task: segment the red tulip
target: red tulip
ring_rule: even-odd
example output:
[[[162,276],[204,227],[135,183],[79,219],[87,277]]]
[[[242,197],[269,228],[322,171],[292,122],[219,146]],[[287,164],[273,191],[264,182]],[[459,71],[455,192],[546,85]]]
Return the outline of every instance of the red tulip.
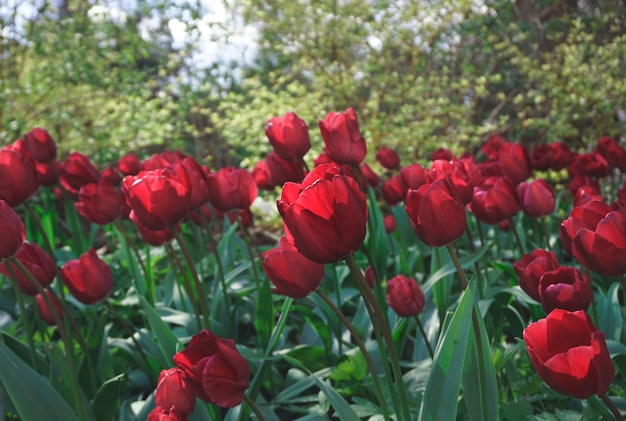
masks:
[[[508,143],[508,140],[499,134],[495,133],[489,137],[485,143],[481,148],[483,152],[490,160],[497,160],[500,150],[504,144]]]
[[[540,302],[539,289],[539,284],[541,276],[545,273],[556,269],[560,266],[557,258],[554,252],[541,249],[536,249],[524,255],[521,260],[514,262],[514,268],[518,276],[518,283],[522,290],[535,300]]]
[[[599,200],[592,200],[579,207],[574,208],[570,213],[569,217],[560,224],[560,229],[559,236],[564,249],[568,254],[572,254],[572,242],[579,230],[585,228],[595,230],[599,222],[612,210],[610,206]]]
[[[365,237],[368,210],[365,197],[354,179],[340,174],[339,169],[330,163],[317,167],[306,176],[302,184],[286,183],[283,188],[281,198],[276,202],[285,226],[287,237],[301,253],[311,260],[322,264],[336,262],[358,249]]]
[[[434,151],[431,155],[431,159],[432,161],[439,160],[451,161],[455,159],[453,153],[449,150],[445,148],[438,148],[438,149]]]
[[[608,137],[603,137],[598,140],[597,151],[599,153],[603,156],[611,167],[619,168],[621,172],[626,172],[626,149],[619,145],[616,140]]]
[[[59,175],[59,168],[62,166],[55,160],[45,163],[41,163],[37,161],[34,161],[37,175],[37,181],[40,186],[51,186],[57,183],[59,180],[58,173]]]
[[[141,172],[136,176],[128,176],[124,178],[122,188],[126,198],[126,202],[142,225],[151,230],[165,230],[179,222],[185,217],[188,211],[188,191],[186,184],[182,182],[172,170],[167,168]]]
[[[386,233],[391,233],[395,231],[396,227],[396,222],[395,218],[392,214],[388,214],[384,216],[383,220],[384,228]]]
[[[277,185],[273,181],[267,162],[264,158],[263,160],[258,161],[252,171],[252,175],[255,183],[259,189],[270,191],[274,190]]]
[[[78,201],[74,204],[79,214],[91,222],[102,225],[109,224],[118,218],[121,214],[124,197],[118,190],[111,185],[104,182],[97,183],[99,184],[92,183],[81,187],[78,194]]]
[[[258,190],[251,173],[245,169],[238,169],[231,167],[221,169],[214,173],[209,174],[207,180],[209,187],[210,202],[220,211],[225,212],[236,209],[247,209],[257,196]]]
[[[116,165],[118,170],[124,175],[135,175],[139,173],[141,169],[141,163],[138,156],[135,154],[130,153],[125,155],[118,160]]]
[[[373,188],[375,188],[379,185],[380,181],[378,174],[376,174],[368,164],[364,162],[359,167],[368,184]]]
[[[400,317],[411,317],[420,314],[423,310],[425,303],[425,297],[421,289],[415,279],[407,277],[403,275],[398,275],[388,281],[387,303]]]
[[[85,304],[92,304],[98,301],[105,299],[113,289],[113,276],[111,270],[107,264],[98,257],[94,249],[90,249],[88,253],[84,253],[77,259],[68,261],[61,267],[60,272],[61,278],[72,294],[77,300]]]
[[[626,213],[619,211],[611,211],[606,214],[595,226],[591,225],[578,229],[574,237],[571,250],[573,255],[583,266],[600,274],[606,276],[618,276],[626,273]]]
[[[160,246],[173,240],[174,238],[174,234],[171,229],[155,230],[151,230],[145,227],[137,218],[134,212],[131,212],[129,217],[135,224],[143,241],[148,244],[154,246]],[[175,225],[176,229],[179,229],[179,225]]]
[[[177,175],[178,180],[185,186],[188,192],[187,196],[188,200],[188,207],[190,211],[198,209],[203,205],[209,201],[209,189],[205,173],[202,168],[194,158],[190,157],[186,157],[174,163],[171,168]]]
[[[99,183],[104,184],[108,184],[112,186],[119,186],[123,178],[116,168],[109,166],[101,171],[101,177]]]
[[[422,186],[416,190],[408,190],[405,208],[411,221],[413,229],[420,240],[431,246],[438,247],[450,244],[462,236],[466,227],[466,216],[465,209],[460,196],[453,184],[446,177]]]
[[[569,176],[580,175],[594,177],[603,177],[609,174],[609,166],[607,161],[598,153],[587,153],[583,154],[578,154],[568,168]]]
[[[14,149],[10,146],[0,147],[0,198],[6,201],[11,207],[15,207],[27,200],[32,195],[38,190],[39,186],[37,179],[36,167],[33,160],[28,156]]]
[[[51,161],[56,157],[57,148],[55,142],[48,132],[44,128],[36,127],[24,135],[23,139],[32,156],[36,161],[44,163]]]
[[[2,241],[0,241],[0,260],[13,256],[20,248],[26,239],[24,223],[6,201],[0,199],[0,233],[2,233]]]
[[[415,163],[404,167],[400,169],[400,174],[404,183],[408,188],[413,190],[417,189],[428,182],[427,173],[426,169],[419,164]]]
[[[36,303],[41,317],[46,324],[50,326],[56,325],[56,321],[52,312],[43,296],[38,293],[35,298]],[[43,290],[49,298],[51,302],[55,308],[56,313],[63,321],[64,314],[59,301],[56,296],[49,289]]]
[[[578,190],[582,188],[586,188],[595,191],[599,192],[601,191],[599,183],[594,179],[589,176],[579,175],[574,175],[570,180],[568,184],[568,189],[572,196],[575,196]]]
[[[278,292],[292,298],[302,298],[307,296],[318,288],[324,276],[324,266],[309,259],[300,253],[287,241],[286,237],[282,237],[280,241],[280,246],[267,251],[263,255],[264,259],[262,263],[264,271]]]
[[[586,310],[593,299],[593,292],[586,276],[582,275],[580,271],[572,267],[566,266],[561,266],[554,270],[546,272],[541,276],[538,288],[539,292],[540,301],[545,312],[548,313],[556,308],[572,311],[581,310]]]
[[[151,411],[148,415],[147,421],[188,421],[188,417],[179,413],[175,411],[171,411],[160,407],[156,407],[153,411]]]
[[[464,206],[472,199],[474,186],[466,172],[465,167],[462,161],[453,161],[435,160],[432,164],[431,168],[427,173],[427,177],[429,182],[448,177],[459,193]]]
[[[407,188],[402,180],[401,175],[394,175],[385,181],[382,186],[381,191],[384,199],[387,204],[392,207],[403,201],[405,197],[407,192]]]
[[[35,280],[44,288],[51,284],[56,274],[56,266],[55,261],[36,244],[24,242],[14,256],[28,271]],[[0,273],[16,281],[21,292],[28,295],[33,296],[38,295],[38,289],[34,286],[29,278],[14,262],[8,260],[0,263]]]
[[[491,225],[495,225],[514,216],[521,208],[516,190],[514,184],[506,177],[488,177],[482,186],[474,188],[474,195],[469,205],[469,209],[476,217],[480,221]]]
[[[365,140],[360,132],[356,114],[353,108],[349,108],[344,112],[337,113],[333,112],[329,113],[325,120],[319,120],[319,127],[328,153],[334,162],[341,164],[352,164],[359,165],[365,158],[367,151]]]
[[[537,179],[531,182],[522,182],[517,187],[518,196],[521,203],[522,209],[529,217],[540,217],[549,215],[555,210],[555,198],[551,187],[544,179]]]
[[[311,145],[308,129],[306,122],[299,117],[293,112],[288,112],[282,117],[271,117],[265,127],[265,132],[275,152],[283,159],[288,161],[301,160],[310,149]]]
[[[573,312],[558,309],[551,312],[547,317],[529,325],[522,333],[532,365],[546,384],[559,393],[582,399],[587,398],[595,394],[604,395],[608,389],[614,377],[614,366],[608,350],[604,334],[595,327],[586,312],[582,311]]]
[[[101,175],[99,171],[91,162],[88,156],[78,152],[72,152],[64,162],[60,169],[60,180],[61,184],[66,190],[72,194],[77,194],[80,188],[81,187],[87,184],[96,183],[100,180]]]
[[[400,158],[396,151],[387,147],[383,147],[378,150],[376,154],[376,158],[380,165],[387,169],[392,170],[398,168],[400,164]]]
[[[304,178],[305,172],[304,166],[301,160],[293,161],[284,160],[275,152],[271,152],[266,156],[265,160],[274,185],[278,186],[282,186],[284,183],[289,181],[299,183]]]
[[[364,277],[369,287],[373,289],[375,286],[375,274],[373,269],[371,266],[367,266],[367,267],[364,273]]]
[[[514,184],[518,184],[530,177],[531,173],[530,161],[527,152],[523,146],[517,143],[508,143],[503,144],[499,151],[498,162],[501,174],[508,177]]]
[[[193,336],[188,346],[182,351],[175,354],[173,359],[176,365],[183,370],[188,377],[190,387],[194,390],[196,396],[205,401],[224,407],[233,407],[242,402],[244,393],[249,384],[250,370],[248,364],[238,351],[233,340],[220,338],[207,330],[203,330],[198,334]]]
[[[156,388],[154,397],[156,406],[164,409],[171,413],[174,412],[186,416],[193,412],[195,405],[195,394],[189,385],[184,371],[179,368],[172,368],[167,370],[162,370],[159,376],[158,383]]]

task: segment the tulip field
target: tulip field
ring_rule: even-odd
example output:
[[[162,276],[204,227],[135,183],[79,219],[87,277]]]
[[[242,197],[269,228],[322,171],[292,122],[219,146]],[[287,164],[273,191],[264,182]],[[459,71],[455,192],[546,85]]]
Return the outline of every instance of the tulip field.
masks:
[[[623,420],[626,413],[626,331],[623,326],[626,260],[626,149],[622,138],[609,136],[591,140],[585,151],[557,141],[530,146],[493,134],[474,151],[457,156],[443,148],[419,162],[408,162],[389,147],[369,151],[354,108],[329,114],[313,128],[293,111],[258,123],[273,151],[255,160],[253,168],[211,168],[184,152],[167,150],[148,156],[131,153],[103,163],[76,150],[62,157],[52,136],[39,126],[0,150],[0,420],[175,420],[374,420],[379,421],[442,420]]]

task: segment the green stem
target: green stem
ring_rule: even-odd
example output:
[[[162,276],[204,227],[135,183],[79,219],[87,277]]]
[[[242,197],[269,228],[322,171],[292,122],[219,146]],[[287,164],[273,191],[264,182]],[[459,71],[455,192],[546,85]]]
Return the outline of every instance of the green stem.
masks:
[[[233,320],[231,312],[229,296],[227,292],[227,285],[225,280],[225,276],[224,272],[223,265],[219,252],[217,243],[211,235],[208,235],[209,240],[216,262],[217,269],[219,282],[221,287],[224,298],[223,302],[224,304],[226,314],[228,331],[233,335],[235,334],[233,331]]]
[[[370,371],[374,385],[385,420],[389,420],[389,415],[386,400],[379,383],[374,363],[365,345],[353,326],[338,307],[330,299],[327,295],[318,289],[316,292],[327,304],[332,311],[337,315],[351,334],[353,339],[364,357]]]
[[[550,239],[550,234],[548,230],[547,217],[543,217],[542,219],[541,217],[541,224],[544,234],[546,242],[546,247],[549,252],[551,250]]]
[[[34,341],[30,322],[26,316],[24,302],[23,298],[22,293],[19,289],[17,281],[11,281],[13,286],[15,295],[17,299],[19,311],[20,311],[20,319],[22,323],[28,344],[30,353],[32,368],[37,372],[39,372],[39,367],[38,360],[36,356],[36,350]],[[6,270],[7,268],[10,278],[16,279],[11,266],[6,264]]]
[[[624,419],[619,410],[610,398],[606,394],[598,395],[607,406],[615,418],[616,421],[623,421]]]
[[[257,290],[260,290],[260,280],[258,272],[256,263],[256,259],[252,251],[251,242],[252,244],[252,239],[246,227],[243,226],[241,217],[240,217],[239,213],[235,212],[236,221],[241,228],[243,234],[244,240],[244,244],[246,245],[246,249],[248,253],[252,266],[253,274],[257,288]]]
[[[519,234],[516,227],[514,218],[510,218],[509,221],[510,226],[515,238],[517,246],[520,252],[520,257],[524,255],[524,248],[521,241]]]
[[[420,320],[417,315],[415,315],[415,319],[424,341],[427,347],[430,356],[432,361],[434,358],[434,353],[426,333]]]
[[[53,249],[41,222],[40,219],[33,208],[32,202],[28,201],[25,204],[26,208],[35,224],[42,237],[44,244],[44,246],[48,254],[52,257],[54,257],[54,253]]]
[[[154,288],[150,280],[148,272],[139,252],[135,245],[132,241],[123,225],[123,224],[120,220],[116,220],[115,225],[124,238],[128,247],[132,250],[141,268],[144,275],[144,280],[146,288],[147,297],[147,301],[153,306],[156,298]]]
[[[210,330],[209,312],[207,306],[207,297],[204,291],[203,285],[200,281],[188,248],[181,234],[177,231],[175,227],[170,227],[176,240],[179,245],[184,258],[191,273],[197,291],[203,318],[205,328]]]
[[[179,270],[183,278],[183,287],[187,294],[195,316],[197,327],[199,330],[202,327],[199,309],[198,308],[194,290],[191,281],[189,280],[187,272],[181,262],[176,253],[173,249],[171,245],[166,243],[165,246],[169,258],[174,261],[175,265]]]
[[[255,403],[248,395],[244,394],[243,398],[245,402],[248,406],[255,414],[257,417],[259,421],[265,421],[265,420],[260,410],[256,405]]]
[[[391,332],[384,313],[382,311],[377,300],[366,281],[354,257],[350,254],[344,258],[352,273],[363,296],[364,300],[371,308],[370,316],[375,326],[378,325],[387,345],[388,355],[390,360],[398,394],[399,403],[402,416],[401,418],[407,421],[411,420],[406,389],[403,380],[398,355],[396,351]],[[400,416],[400,412],[396,415]]]

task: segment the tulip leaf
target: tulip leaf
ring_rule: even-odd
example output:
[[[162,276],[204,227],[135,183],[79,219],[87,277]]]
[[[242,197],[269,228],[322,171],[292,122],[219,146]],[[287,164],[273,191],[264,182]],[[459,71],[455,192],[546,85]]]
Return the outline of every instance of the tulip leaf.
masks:
[[[297,360],[283,353],[281,357],[291,364],[295,366],[309,374],[320,389],[328,399],[332,407],[335,409],[336,413],[340,420],[350,421],[359,419],[358,415],[343,397],[332,387],[318,378],[317,376],[312,373],[303,365]]]
[[[126,240],[125,236],[122,233],[117,227],[113,227],[117,236],[121,251],[123,254],[123,261],[127,264],[135,287],[140,296],[146,296],[146,281],[142,271],[140,269],[135,254],[131,250],[130,246]]]
[[[451,319],[450,323],[440,338],[420,409],[419,420],[427,421],[434,420],[456,420],[458,398],[470,331],[471,315],[474,304],[474,295],[469,287],[463,293],[460,303]]]
[[[457,272],[452,260],[440,268],[430,276],[427,282],[421,287],[425,295],[430,290],[431,290],[436,283],[447,276]],[[459,259],[462,268],[466,268],[471,266],[485,254],[492,246],[489,242],[472,253],[464,256]]]
[[[469,343],[462,380],[464,400],[468,410],[470,420],[483,421],[498,420],[499,416],[498,403],[498,391],[495,368],[489,340],[479,306],[475,306],[476,316],[480,332],[475,332],[474,326],[471,326]]]
[[[143,308],[144,312],[152,331],[156,337],[160,349],[161,349],[164,360],[167,364],[171,364],[172,359],[175,353],[179,342],[175,335],[167,325],[161,318],[154,308],[141,296],[139,298]]]
[[[121,374],[108,380],[102,384],[96,394],[93,405],[93,410],[97,421],[108,421],[114,419],[114,413],[120,398],[121,382],[125,375]]]
[[[270,337],[274,322],[274,317],[272,297],[269,280],[265,277],[260,283],[258,294],[256,309],[255,325],[259,343],[262,348],[266,348],[269,342]]]
[[[596,309],[598,329],[605,333],[607,339],[621,340],[622,332],[622,325],[621,306],[619,300],[620,283],[613,283],[605,295],[600,292],[596,293],[596,299],[597,305]]]
[[[79,420],[76,415],[57,391],[43,378],[36,373],[9,349],[4,342],[0,340],[0,379],[20,418],[26,420],[62,420],[66,421]]]

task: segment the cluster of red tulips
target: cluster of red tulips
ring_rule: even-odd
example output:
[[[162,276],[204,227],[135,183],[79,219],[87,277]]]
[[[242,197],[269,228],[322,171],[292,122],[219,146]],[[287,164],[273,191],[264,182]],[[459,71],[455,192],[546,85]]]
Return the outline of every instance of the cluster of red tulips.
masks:
[[[37,127],[11,145],[0,148],[0,272],[13,282],[20,294],[33,297],[42,320],[61,329],[68,313],[64,290],[84,306],[102,302],[115,290],[114,274],[102,255],[94,247],[57,267],[54,251],[61,246],[43,234],[41,246],[28,239],[21,213],[30,212],[29,199],[43,186],[53,188],[57,198],[70,201],[86,222],[100,225],[133,224],[139,237],[150,246],[161,246],[176,241],[184,254],[186,248],[180,226],[188,221],[203,227],[227,217],[244,228],[252,225],[251,205],[261,190],[272,192],[281,187],[276,206],[285,230],[276,247],[263,251],[260,264],[275,293],[300,300],[315,292],[332,305],[319,287],[326,277],[325,265],[346,261],[371,318],[380,348],[388,352],[394,384],[400,396],[393,406],[398,419],[410,419],[397,352],[393,346],[384,303],[402,318],[418,317],[428,301],[414,273],[390,273],[389,268],[369,261],[368,268],[359,267],[353,255],[364,252],[364,242],[373,223],[372,206],[381,216],[384,231],[392,237],[397,228],[398,208],[402,206],[415,235],[428,247],[446,247],[457,264],[455,243],[468,234],[470,247],[484,243],[481,225],[497,232],[514,232],[519,249],[507,257],[519,280],[519,287],[542,307],[547,316],[527,326],[522,334],[532,365],[547,385],[559,393],[583,399],[598,394],[617,418],[620,414],[607,396],[615,372],[604,334],[597,329],[587,311],[594,299],[593,273],[608,280],[626,275],[626,183],[621,181],[626,170],[626,151],[614,138],[601,138],[592,152],[578,154],[559,141],[528,150],[495,134],[484,143],[479,154],[456,157],[445,148],[434,151],[429,167],[414,162],[402,167],[399,155],[390,148],[380,148],[375,154],[380,174],[365,162],[368,150],[352,108],[318,122],[324,148],[309,170],[305,157],[312,147],[307,123],[292,112],[270,119],[264,129],[273,150],[251,170],[230,167],[213,171],[183,153],[165,151],[142,160],[135,154],[125,155],[112,166],[99,170],[86,155],[73,151],[62,163],[56,160],[56,144],[45,130]],[[211,333],[203,279],[195,272],[193,260],[188,259],[184,290],[200,306],[194,309],[198,330],[185,349],[171,356],[175,368],[163,368],[154,393],[155,405],[149,420],[185,420],[194,410],[196,398],[230,409],[245,400],[261,416],[245,393],[249,385],[250,368],[233,341]],[[527,253],[516,230],[516,216],[521,213],[540,225],[555,214],[556,202],[571,194],[571,212],[560,224],[559,242],[535,229],[537,248]],[[462,292],[471,285],[457,265]],[[472,216],[481,242],[473,239],[470,226]],[[56,276],[63,283],[50,288]],[[385,290],[383,303],[375,292]],[[250,251],[253,271],[258,264]],[[381,407],[385,395],[378,390]],[[431,342],[423,331],[426,346]]]

